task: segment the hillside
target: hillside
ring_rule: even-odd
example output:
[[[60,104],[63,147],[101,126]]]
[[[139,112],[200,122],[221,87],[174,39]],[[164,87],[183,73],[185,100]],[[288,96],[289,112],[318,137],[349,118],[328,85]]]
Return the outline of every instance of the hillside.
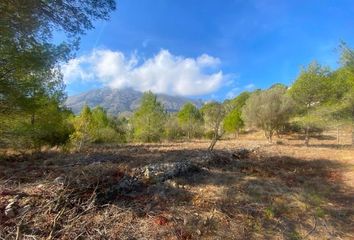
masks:
[[[139,105],[140,100],[143,94],[142,92],[136,91],[132,89],[119,89],[103,88],[89,91],[81,94],[68,97],[66,104],[68,107],[72,109],[74,113],[80,112],[81,108],[86,103],[89,107],[94,107],[99,105],[106,109],[109,114],[116,114],[126,112],[130,112],[136,109]],[[165,95],[167,94],[157,94],[157,98],[165,107],[168,112],[175,112],[179,110],[186,102],[193,102],[198,108],[203,104],[202,100],[195,100],[184,97]]]

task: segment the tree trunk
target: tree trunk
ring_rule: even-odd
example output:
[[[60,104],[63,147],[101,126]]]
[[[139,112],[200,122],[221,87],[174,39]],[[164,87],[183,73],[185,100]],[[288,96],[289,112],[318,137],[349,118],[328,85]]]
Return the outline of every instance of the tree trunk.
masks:
[[[217,137],[213,137],[212,141],[208,148],[209,151],[213,151],[215,145],[217,141]]]
[[[236,139],[239,139],[239,129],[237,129],[236,132]]]
[[[218,141],[221,136],[220,134],[219,136],[218,129],[216,129],[214,133],[213,138],[208,148],[209,151],[213,151],[215,145],[217,141]]]
[[[35,113],[32,113],[31,116],[31,125],[33,126],[35,122]]]
[[[352,128],[352,146],[354,149],[354,119],[353,117]]]
[[[307,126],[305,130],[305,146],[307,146],[308,148],[309,144],[309,126]]]

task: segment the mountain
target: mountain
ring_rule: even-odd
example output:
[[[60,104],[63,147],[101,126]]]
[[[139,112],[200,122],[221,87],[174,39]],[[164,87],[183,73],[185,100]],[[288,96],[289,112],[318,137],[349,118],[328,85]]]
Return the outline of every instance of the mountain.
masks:
[[[134,111],[139,105],[143,93],[132,89],[119,89],[103,88],[89,91],[81,94],[68,97],[66,104],[67,107],[71,108],[74,113],[79,113],[85,103],[90,107],[101,106],[106,109],[109,114],[119,114]],[[157,94],[157,98],[165,107],[168,112],[177,112],[186,102],[190,102],[194,103],[197,107],[201,107],[204,101],[200,100],[195,100],[184,97],[165,95],[167,94]]]

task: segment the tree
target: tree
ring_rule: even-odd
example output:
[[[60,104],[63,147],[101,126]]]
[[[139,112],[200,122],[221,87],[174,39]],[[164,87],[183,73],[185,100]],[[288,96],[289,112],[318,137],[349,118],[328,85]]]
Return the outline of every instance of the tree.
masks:
[[[93,121],[92,112],[90,108],[86,105],[85,104],[81,111],[81,113],[77,116],[73,117],[72,122],[74,128],[74,132],[73,133],[70,137],[71,142],[78,151],[80,151],[84,145],[93,141],[92,135],[91,133],[93,129]]]
[[[52,145],[58,143],[66,143],[62,138],[64,136],[68,137],[68,134],[64,134],[59,137],[59,132],[63,133],[67,131],[66,120],[62,117],[70,115],[63,105],[65,97],[64,90],[64,86],[62,82],[62,76],[57,69],[48,69],[38,66],[37,70],[30,73],[25,74],[21,76],[21,83],[14,81],[10,88],[3,80],[0,83],[1,88],[0,93],[0,104],[1,108],[0,115],[0,131],[1,135],[0,140],[4,146],[13,146],[18,145],[24,147],[39,149],[41,145],[47,144]],[[7,90],[15,86],[17,95],[8,94]],[[24,141],[27,144],[19,144]],[[52,138],[56,137],[58,141]],[[13,93],[15,91],[8,91]],[[58,119],[53,121],[56,117]]]
[[[166,113],[164,108],[162,104],[157,101],[156,95],[149,91],[144,93],[142,97],[140,107],[134,112],[133,121],[134,135],[135,139],[145,142],[155,142],[160,141],[161,135],[162,137],[164,124],[166,117]]]
[[[30,45],[34,43],[43,43],[48,41],[52,36],[52,31],[62,31],[73,41],[78,40],[79,36],[89,29],[93,29],[93,22],[100,19],[107,20],[110,12],[114,10],[116,5],[114,0],[97,0],[93,1],[77,0],[46,1],[30,0],[2,0],[0,6],[0,14],[2,17],[1,33],[8,38],[11,38],[17,45]]]
[[[238,137],[240,129],[244,127],[244,122],[241,116],[242,114],[242,110],[247,100],[251,95],[251,93],[246,91],[247,92],[243,92],[233,99],[229,100],[225,100],[223,104],[225,107],[226,115],[224,120],[223,123],[224,130],[229,133],[235,133],[236,137]]]
[[[109,116],[109,124],[110,128],[114,129],[114,130],[116,134],[116,141],[120,143],[124,143],[128,141],[129,133],[129,122],[127,118],[123,116]]]
[[[94,143],[107,143],[118,142],[119,140],[119,135],[113,127],[111,127],[109,118],[106,111],[100,106],[96,106],[92,111],[92,130],[91,135]]]
[[[235,134],[238,139],[240,128],[241,130],[244,126],[244,123],[241,117],[241,113],[238,109],[234,109],[225,116],[223,123],[223,127],[226,132],[231,133],[235,133]]]
[[[340,58],[343,71],[341,72],[345,75],[348,82],[349,87],[347,88],[348,90],[343,99],[343,111],[348,114],[343,114],[348,116],[352,123],[352,145],[354,148],[354,50],[350,48],[343,41],[340,45],[341,54],[341,58]]]
[[[50,116],[45,114],[48,111],[57,116],[66,111],[62,107],[65,101],[64,86],[60,69],[61,63],[67,61],[72,51],[76,49],[80,35],[93,27],[92,22],[99,19],[107,19],[109,12],[115,9],[115,2],[111,0],[86,1],[82,0],[45,1],[31,0],[3,0],[0,4],[1,23],[0,28],[0,118],[0,133],[6,132],[11,139],[30,135],[31,142],[37,136],[36,141],[42,139],[38,123],[40,120],[44,127],[49,123],[56,124],[50,120]],[[53,31],[63,31],[67,37],[65,41],[56,45],[50,42]],[[49,135],[55,133],[56,125],[46,128]],[[34,133],[33,134],[19,133],[20,129]],[[25,122],[30,118],[30,123]]]
[[[212,141],[211,142],[208,148],[209,151],[213,151],[214,147],[216,143],[221,137],[223,135],[224,131],[221,124],[225,115],[225,107],[221,104],[217,102],[212,102],[204,105],[201,109],[201,111],[203,115],[206,126],[207,124],[207,129],[210,129],[213,133]]]
[[[202,121],[202,116],[196,106],[191,103],[186,103],[181,109],[178,113],[178,119],[179,123],[182,127],[182,128],[187,134],[188,139],[192,138],[190,137],[195,137],[195,135],[199,126],[201,125]]]
[[[246,91],[244,92],[243,92],[236,97],[230,100],[227,100],[224,102],[225,108],[226,111],[229,112],[235,109],[241,112],[243,107],[245,104],[247,100],[251,95],[251,93],[247,91]]]
[[[312,114],[316,108],[328,100],[331,95],[332,88],[330,86],[331,81],[330,76],[330,70],[327,68],[320,65],[316,62],[312,62],[308,67],[301,70],[300,74],[297,79],[291,87],[289,93],[295,102],[298,109],[299,113],[303,118],[299,117],[297,119],[298,123],[302,125],[305,130],[305,145],[308,146],[310,137],[309,133],[312,127],[316,126],[318,118]]]
[[[2,0],[0,6],[0,14],[2,17],[0,28],[1,35],[0,42],[0,75],[2,102],[8,102],[7,107],[14,109],[22,98],[26,96],[26,92],[30,86],[30,81],[23,79],[30,73],[41,71],[49,71],[62,62],[68,59],[70,50],[77,46],[79,36],[85,32],[85,30],[93,28],[92,22],[99,19],[108,19],[109,13],[115,9],[115,0],[109,0],[88,1],[80,0],[47,1],[29,0]],[[55,45],[49,42],[52,36],[52,31],[61,31],[65,33],[70,44],[66,42]]]
[[[288,120],[290,116],[293,105],[291,100],[286,94],[286,88],[282,87],[274,87],[267,90],[254,93],[247,101],[242,113],[242,117],[245,121],[248,126],[254,126],[263,130],[266,137],[271,143],[272,139],[275,132],[281,128]]]
[[[182,137],[183,135],[183,130],[181,129],[177,115],[173,114],[173,115],[168,116],[166,121],[165,124],[164,129],[165,137],[170,141],[176,140]]]

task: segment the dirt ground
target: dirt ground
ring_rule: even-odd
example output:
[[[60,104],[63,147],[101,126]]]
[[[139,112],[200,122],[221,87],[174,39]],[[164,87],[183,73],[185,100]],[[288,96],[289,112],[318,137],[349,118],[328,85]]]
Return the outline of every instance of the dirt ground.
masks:
[[[354,239],[354,149],[349,148],[349,137],[342,139],[339,147],[336,140],[331,136],[325,136],[320,139],[311,139],[311,147],[304,147],[302,140],[292,136],[286,136],[269,145],[259,132],[236,139],[218,141],[213,155],[206,151],[209,141],[196,141],[176,143],[142,144],[92,146],[82,153],[61,153],[54,151],[31,155],[10,155],[0,160],[0,239],[266,239]],[[189,171],[159,181],[149,177],[136,178],[136,172],[146,166],[176,162],[191,163],[196,167]],[[246,154],[238,155],[240,149],[247,149]]]

